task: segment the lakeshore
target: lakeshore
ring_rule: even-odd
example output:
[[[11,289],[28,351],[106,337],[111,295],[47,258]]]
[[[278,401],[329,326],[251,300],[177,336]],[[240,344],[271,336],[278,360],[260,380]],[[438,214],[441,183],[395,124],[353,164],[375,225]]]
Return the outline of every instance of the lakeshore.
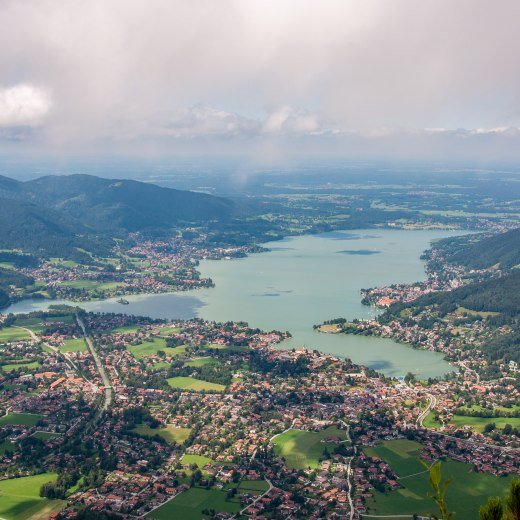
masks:
[[[318,333],[312,329],[312,325],[339,315],[349,319],[375,317],[377,310],[361,304],[360,289],[382,285],[411,282],[424,279],[424,264],[419,257],[433,240],[460,233],[443,230],[407,230],[367,229],[300,236],[264,244],[271,251],[231,260],[202,260],[199,267],[202,276],[212,278],[216,287],[187,292],[129,296],[125,299],[130,303],[124,306],[117,302],[117,298],[77,303],[64,300],[25,300],[12,305],[5,312],[21,313],[44,309],[55,303],[71,303],[95,312],[115,312],[149,316],[155,318],[186,319],[197,317],[217,321],[242,320],[265,330],[288,330],[294,337],[280,344],[281,348],[305,347],[345,357],[391,376],[401,376],[410,371],[422,378],[441,376],[455,369],[439,353],[417,350],[388,339]],[[349,251],[378,251],[373,254],[344,254],[347,247]]]

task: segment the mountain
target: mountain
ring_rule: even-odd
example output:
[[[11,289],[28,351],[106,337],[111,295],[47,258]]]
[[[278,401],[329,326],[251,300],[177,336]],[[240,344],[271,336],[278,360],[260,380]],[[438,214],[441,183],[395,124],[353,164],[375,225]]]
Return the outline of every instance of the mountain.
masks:
[[[91,232],[80,223],[65,217],[57,211],[39,206],[35,204],[14,199],[8,199],[2,198],[0,202],[0,249],[19,249],[39,256],[68,258],[81,261],[89,257],[84,251],[85,250],[101,254],[108,252],[111,242],[92,236]]]
[[[440,307],[444,313],[453,311],[458,307],[463,307],[478,312],[499,312],[506,320],[510,318],[518,318],[520,314],[520,269],[513,269],[505,275],[487,280],[468,284],[450,291],[430,292],[408,303],[397,303],[388,308],[391,314],[397,315],[404,309],[423,309],[432,305]]]
[[[509,269],[520,264],[520,227],[507,232],[483,238],[479,235],[471,235],[467,237],[446,240],[443,246],[446,252],[446,257],[449,262],[465,266],[471,269],[484,269],[496,265],[501,269]],[[459,240],[463,240],[466,242],[461,244]]]
[[[88,252],[104,255],[109,251],[114,237],[125,237],[130,232],[144,232],[148,234],[161,234],[170,232],[180,225],[199,225],[217,221],[221,222],[228,221],[241,211],[233,201],[205,194],[160,187],[156,185],[130,180],[114,180],[85,175],[47,176],[23,183],[0,175],[0,249],[18,249],[41,256],[55,256],[84,261],[89,257]]]
[[[229,219],[237,210],[235,204],[226,199],[196,192],[183,191],[131,180],[114,180],[85,175],[71,175],[69,176],[48,176],[12,186],[12,193],[19,197],[21,193],[28,200],[42,206],[51,208],[72,217],[87,227],[100,231],[119,230],[126,232],[167,230],[179,224],[199,223],[217,219]]]

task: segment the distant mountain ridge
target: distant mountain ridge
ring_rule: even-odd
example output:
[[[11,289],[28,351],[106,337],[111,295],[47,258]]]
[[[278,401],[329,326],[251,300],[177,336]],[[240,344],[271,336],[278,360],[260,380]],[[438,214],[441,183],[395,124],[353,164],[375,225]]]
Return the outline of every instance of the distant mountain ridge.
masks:
[[[0,178],[0,196],[33,202],[34,204],[61,212],[73,218],[87,227],[97,231],[118,230],[127,232],[169,228],[180,223],[194,223],[217,219],[227,219],[237,211],[235,204],[230,200],[205,194],[178,190],[132,180],[120,180],[108,179],[87,175],[71,175],[67,176],[47,176],[22,183],[5,177]]]
[[[164,188],[156,185],[130,180],[115,180],[86,175],[71,175],[67,176],[47,176],[26,182],[22,182],[0,175],[0,249],[19,249],[42,256],[58,256],[70,258],[84,257],[87,251],[102,254],[108,253],[113,237],[126,237],[131,232],[143,232],[151,235],[167,233],[179,226],[204,224],[211,221],[227,221],[240,212],[235,203],[227,199],[200,193]]]

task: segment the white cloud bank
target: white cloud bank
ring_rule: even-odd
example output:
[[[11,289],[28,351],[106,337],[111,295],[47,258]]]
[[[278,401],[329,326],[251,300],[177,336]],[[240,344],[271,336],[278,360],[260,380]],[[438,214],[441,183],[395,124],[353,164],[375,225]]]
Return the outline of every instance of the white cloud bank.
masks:
[[[504,140],[497,152],[518,153],[520,117],[520,73],[515,52],[520,46],[517,21],[520,17],[520,2],[513,0],[490,2],[486,0],[394,0],[390,2],[379,0],[201,0],[189,3],[184,0],[3,0],[0,4],[0,136],[24,126],[32,130],[24,134],[28,145],[36,138],[40,146],[78,148],[128,142],[132,149],[155,140],[165,147],[200,139],[224,140],[229,150],[242,150],[245,142],[291,139],[295,147],[299,136],[306,149],[311,141],[323,150],[354,149],[358,142],[392,142],[392,147],[405,155],[410,138],[430,142],[433,150],[442,142],[455,146],[463,140],[476,142],[489,137],[489,152],[498,140]]]
[[[32,127],[41,125],[51,108],[51,101],[50,97],[46,91],[27,84],[20,84],[6,88],[0,88],[0,127],[14,127],[27,126]]]

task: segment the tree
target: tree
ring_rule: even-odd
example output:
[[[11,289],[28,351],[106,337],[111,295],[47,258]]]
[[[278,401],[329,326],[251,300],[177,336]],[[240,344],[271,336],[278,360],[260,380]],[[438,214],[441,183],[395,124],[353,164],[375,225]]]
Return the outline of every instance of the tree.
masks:
[[[503,510],[503,506],[500,497],[490,497],[485,505],[481,507],[479,511],[480,515],[480,520],[502,520],[504,511]]]
[[[510,489],[508,497],[506,499],[506,506],[508,517],[512,520],[520,520],[520,479],[514,479],[510,485]]]
[[[484,430],[485,433],[489,433],[493,431],[496,427],[496,424],[493,422],[485,425]]]
[[[436,462],[429,466],[423,461],[420,462],[429,470],[429,479],[430,485],[433,490],[433,494],[428,493],[428,497],[432,498],[437,505],[440,512],[440,517],[433,514],[432,517],[436,520],[449,520],[454,516],[448,509],[445,498],[446,490],[451,483],[452,479],[450,478],[442,482],[441,469],[441,462]]]

